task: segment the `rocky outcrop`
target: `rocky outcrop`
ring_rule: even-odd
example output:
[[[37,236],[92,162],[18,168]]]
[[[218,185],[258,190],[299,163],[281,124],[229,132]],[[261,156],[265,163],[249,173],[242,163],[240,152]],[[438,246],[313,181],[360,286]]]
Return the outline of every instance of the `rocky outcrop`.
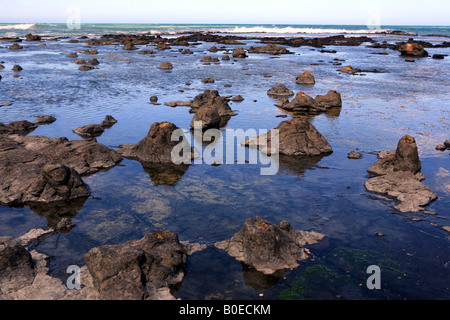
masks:
[[[179,129],[175,124],[168,122],[156,122],[152,124],[146,137],[138,143],[134,145],[122,145],[118,152],[122,154],[124,157],[137,160],[144,163],[167,163],[173,164],[171,153],[174,147],[180,143],[179,141],[172,141],[171,138],[174,131]],[[183,156],[192,159],[195,157],[195,150],[190,147],[191,153]]]
[[[40,41],[41,39],[42,38],[38,35],[33,35],[30,33],[26,35],[25,36],[25,40],[28,41]]]
[[[228,98],[220,96],[217,90],[206,90],[202,93],[197,95],[193,100],[191,104],[191,108],[190,112],[195,114],[191,122],[191,128],[194,128],[194,124],[197,120],[202,122],[202,129],[215,128],[219,128],[226,124],[230,117],[237,115],[231,108],[228,103]]]
[[[169,62],[163,62],[159,65],[161,66],[158,66],[158,69],[165,70],[169,70],[173,69],[173,65]]]
[[[73,129],[73,132],[83,137],[87,138],[96,137],[100,136],[104,131],[103,127],[101,125],[97,124],[90,124],[83,126]]]
[[[331,154],[333,150],[324,136],[311,124],[306,119],[294,118],[282,122],[275,128],[278,132],[278,146],[271,141],[276,137],[275,132],[270,131],[266,134],[261,135],[245,141],[241,142],[242,145],[249,147],[256,147],[262,152],[268,154],[278,151],[281,154],[289,156],[317,156]]]
[[[21,71],[24,69],[19,65],[14,65],[12,69],[12,71],[19,72],[17,71]]]
[[[417,42],[412,38],[410,38],[407,43],[402,43],[395,47],[396,50],[400,51],[401,55],[401,56],[414,57],[427,57],[428,53],[421,44]]]
[[[317,95],[315,99],[311,97],[303,92],[298,92],[297,94],[290,102],[286,99],[279,102],[279,103],[275,105],[287,111],[296,113],[309,114],[315,114],[323,112],[327,112],[330,108],[341,107],[342,105],[341,95],[334,90],[330,90],[326,95]]]
[[[286,54],[290,54],[291,52],[284,47],[275,45],[276,44],[269,43],[265,46],[259,47],[253,47],[253,46],[248,49],[248,53],[267,54],[275,55]]]
[[[142,239],[129,241],[121,245],[108,245],[92,248],[84,257],[88,269],[93,279],[94,286],[99,291],[100,299],[109,300],[132,300],[155,299],[163,292],[169,293],[169,288],[181,282],[185,274],[187,254],[183,245],[179,242],[177,234],[167,230],[148,232]]]
[[[6,124],[0,123],[0,134],[14,134],[25,135],[35,130],[38,126],[37,124],[29,122],[30,121],[24,120],[20,120],[22,121],[13,121],[8,124]]]
[[[200,59],[200,62],[207,63],[212,63],[219,62],[219,59],[217,57],[205,56]]]
[[[293,96],[294,94],[294,92],[286,87],[284,84],[280,84],[268,90],[267,93],[268,95],[276,98],[283,97]]]
[[[32,122],[38,125],[49,124],[50,124],[56,121],[56,118],[52,116],[48,115],[41,115],[43,116],[39,116]]]
[[[315,97],[315,101],[317,102],[320,108],[323,108],[327,110],[330,108],[338,107],[342,107],[342,103],[341,94],[338,92],[334,90],[330,90],[324,95],[318,95]]]
[[[121,156],[115,151],[95,142],[74,140],[69,142],[66,138],[51,138],[40,136],[25,137],[13,135],[0,135],[0,183],[0,205],[17,205],[38,202],[53,202],[63,200],[68,200],[89,196],[89,189],[79,176],[92,174],[99,171],[111,168],[121,161]]]
[[[23,46],[22,46],[17,43],[16,43],[12,44],[12,45],[8,47],[8,49],[13,50],[18,50],[23,49]]]
[[[261,217],[247,219],[240,231],[235,234],[231,239],[218,242],[214,244],[217,248],[225,250],[228,254],[244,264],[248,265],[265,274],[273,274],[275,271],[298,267],[298,261],[305,260],[308,256],[305,247],[308,244],[314,244],[323,239],[325,235],[312,231],[294,230],[288,221],[282,221],[273,225],[265,219]]]
[[[374,163],[367,171],[375,176],[366,181],[365,186],[369,191],[387,195],[395,198],[401,203],[393,207],[402,212],[423,211],[423,206],[425,206],[438,197],[431,192],[429,187],[420,182],[425,179],[421,171],[421,164],[418,154],[417,146],[414,138],[408,135],[406,135],[400,139],[396,150],[380,153],[381,159]]]
[[[297,84],[302,84],[311,85],[315,84],[315,80],[314,76],[310,73],[306,71],[301,74],[297,76],[296,81]]]
[[[242,48],[235,48],[237,49],[233,50],[232,55],[233,58],[242,59],[247,57],[246,51],[241,47]]]

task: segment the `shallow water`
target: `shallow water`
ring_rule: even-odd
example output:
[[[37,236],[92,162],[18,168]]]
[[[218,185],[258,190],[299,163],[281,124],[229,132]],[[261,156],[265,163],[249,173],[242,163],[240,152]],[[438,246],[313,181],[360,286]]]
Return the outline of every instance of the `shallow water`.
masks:
[[[113,115],[119,122],[96,139],[109,147],[141,141],[155,121],[169,121],[184,129],[188,129],[192,116],[186,107],[173,108],[163,105],[166,101],[191,99],[206,89],[217,89],[221,95],[243,95],[245,101],[229,104],[238,114],[226,124],[229,129],[272,129],[285,119],[274,116],[284,113],[273,105],[278,101],[267,96],[266,91],[281,82],[296,92],[303,91],[312,96],[334,90],[342,92],[343,106],[341,112],[317,115],[309,120],[329,141],[334,153],[323,158],[293,163],[281,160],[279,174],[272,176],[260,176],[260,165],[242,164],[212,166],[205,164],[191,164],[186,171],[170,177],[172,185],[161,184],[154,171],[144,169],[139,162],[126,160],[111,170],[84,178],[95,197],[55,210],[63,215],[73,217],[76,227],[68,233],[46,238],[37,249],[51,256],[50,267],[52,275],[65,279],[67,266],[71,264],[83,265],[83,255],[94,246],[119,243],[142,237],[148,230],[164,228],[177,232],[181,240],[206,243],[210,247],[189,257],[186,277],[174,296],[185,299],[260,299],[259,294],[268,299],[450,299],[450,258],[449,233],[440,227],[450,225],[450,169],[448,152],[435,151],[434,147],[449,138],[450,108],[449,104],[450,60],[418,59],[413,63],[405,62],[396,51],[358,47],[326,47],[337,54],[324,53],[309,47],[287,48],[295,54],[276,57],[252,54],[246,59],[207,65],[199,63],[203,55],[222,57],[223,52],[211,53],[206,51],[214,43],[206,43],[193,48],[194,55],[181,55],[176,48],[159,52],[153,57],[122,50],[120,46],[98,46],[99,55],[78,55],[83,59],[97,58],[100,62],[97,70],[82,73],[66,54],[83,49],[84,43],[72,44],[61,41],[45,41],[46,47],[32,42],[22,42],[29,47],[18,51],[0,49],[0,59],[6,67],[1,71],[0,103],[12,101],[13,105],[0,108],[0,122],[34,119],[36,115],[48,114],[58,118],[54,124],[39,127],[30,134],[80,139],[71,129],[83,125],[101,122],[107,113]],[[287,219],[295,229],[313,230],[326,234],[325,240],[309,248],[313,255],[296,268],[276,277],[267,277],[245,267],[211,244],[230,237],[240,229],[247,217],[263,216],[273,223]],[[437,214],[413,213],[402,214],[393,209],[396,201],[366,191],[363,184],[368,178],[367,169],[376,159],[375,150],[393,150],[403,134],[411,134],[417,140],[425,182],[439,198],[425,208]],[[10,208],[2,206],[0,210],[0,235],[18,236],[33,228],[54,225],[54,210],[47,208]],[[382,289],[370,291],[365,285],[367,266],[379,264],[382,271]],[[368,73],[364,76],[339,74],[334,58],[346,60],[341,64],[363,69],[378,69],[384,73]],[[304,71],[311,71],[317,79],[314,86],[297,85],[294,78]],[[156,69],[162,61],[171,61],[175,68],[169,72]],[[358,149],[364,156],[358,160],[347,159],[347,152]],[[22,65],[21,78],[13,78],[11,69],[14,64]],[[450,54],[449,48],[433,48],[428,53]],[[148,102],[151,95],[158,95],[161,105],[155,106]],[[402,37],[385,35],[387,42],[395,42]],[[201,80],[208,77],[216,79],[214,84],[203,84]],[[256,40],[249,40],[246,47],[258,44]],[[371,55],[384,50],[390,55]],[[432,38],[438,44],[446,39]],[[380,231],[386,236],[375,236]],[[150,45],[141,48],[155,49]]]

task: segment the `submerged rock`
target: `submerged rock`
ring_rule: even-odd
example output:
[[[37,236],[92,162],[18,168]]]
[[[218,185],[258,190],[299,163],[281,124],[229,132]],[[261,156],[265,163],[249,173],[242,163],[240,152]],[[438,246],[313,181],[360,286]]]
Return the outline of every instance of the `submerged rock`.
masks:
[[[365,186],[369,191],[387,195],[395,198],[400,201],[400,205],[393,207],[402,212],[422,211],[425,206],[438,197],[431,192],[429,187],[421,183],[424,178],[421,172],[421,164],[418,154],[417,146],[413,137],[406,135],[400,139],[396,151],[383,152],[383,157],[372,165],[368,170],[369,173],[375,176],[366,181]]]
[[[272,145],[272,140],[275,136],[272,130],[267,133],[242,142],[241,143],[242,145],[250,147],[256,147],[262,152],[268,154],[278,151],[281,154],[292,156],[317,156],[331,154],[333,150],[324,136],[310,123],[306,119],[294,118],[282,122],[274,129],[278,129],[278,145]]]
[[[305,260],[308,256],[305,250],[305,245],[310,244],[314,244],[323,239],[325,235],[312,231],[294,230],[288,221],[281,221],[274,226],[265,219],[261,217],[247,219],[240,231],[235,234],[231,239],[218,242],[214,244],[217,248],[225,250],[231,256],[237,260],[246,264],[265,274],[273,274],[275,271],[298,267],[298,261]]]
[[[95,288],[99,291],[100,299],[109,300],[137,300],[158,298],[162,290],[169,293],[169,288],[180,283],[185,274],[187,255],[184,246],[180,243],[176,234],[167,230],[160,231],[150,231],[140,240],[132,240],[120,245],[108,245],[92,248],[84,257],[88,269],[92,277]],[[170,293],[165,297],[170,298]]]

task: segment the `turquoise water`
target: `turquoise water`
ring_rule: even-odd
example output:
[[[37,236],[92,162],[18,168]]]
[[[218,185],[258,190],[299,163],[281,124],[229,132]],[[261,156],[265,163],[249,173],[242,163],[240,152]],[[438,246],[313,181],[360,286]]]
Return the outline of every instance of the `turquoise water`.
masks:
[[[418,35],[437,35],[450,36],[450,26],[394,26],[390,25],[377,27],[362,25],[281,25],[259,24],[122,24],[96,24],[88,23],[77,26],[64,23],[50,23],[46,24],[36,23],[19,23],[17,24],[0,24],[0,36],[22,36],[29,33],[51,36],[79,36],[84,35],[97,36],[112,33],[144,33],[148,32],[154,34],[171,34],[196,31],[225,32],[230,33],[254,33],[277,34],[295,35],[306,34],[340,34],[344,33],[351,34],[376,34],[390,32],[395,30]]]

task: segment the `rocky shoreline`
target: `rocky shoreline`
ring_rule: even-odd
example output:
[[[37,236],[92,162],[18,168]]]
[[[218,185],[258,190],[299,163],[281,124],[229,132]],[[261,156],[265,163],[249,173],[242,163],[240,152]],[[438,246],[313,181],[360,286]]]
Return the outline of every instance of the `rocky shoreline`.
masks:
[[[180,128],[170,121],[153,122],[146,136],[135,144],[120,144],[118,148],[111,148],[97,142],[96,138],[118,122],[112,115],[107,115],[101,123],[83,125],[72,130],[84,140],[69,140],[65,137],[55,138],[29,134],[42,125],[51,125],[57,119],[50,115],[38,116],[33,122],[22,120],[0,123],[0,205],[13,207],[51,205],[62,202],[81,201],[91,195],[91,188],[82,178],[112,169],[125,158],[137,161],[153,176],[152,180],[175,186],[191,164],[174,165],[171,156],[172,149],[180,142],[171,140],[172,133]],[[61,232],[69,232],[73,225],[70,219],[60,217],[53,228],[35,229],[17,238],[0,236],[0,299],[65,299],[110,300],[175,299],[170,290],[182,282],[186,272],[187,260],[192,253],[208,248],[205,244],[180,242],[176,233],[169,230],[151,230],[142,238],[121,244],[94,247],[84,255],[85,264],[80,271],[83,288],[70,291],[61,280],[48,275],[47,256],[36,249],[40,241]],[[82,71],[101,70],[102,66],[98,59],[78,59],[78,53],[93,56],[98,55],[98,50],[90,46],[120,45],[123,51],[139,54],[153,54],[181,46],[194,48],[201,43],[215,43],[206,53],[223,51],[222,60],[207,55],[198,60],[205,64],[245,60],[251,55],[265,54],[275,56],[293,54],[288,48],[305,47],[317,48],[355,46],[389,49],[398,52],[399,59],[445,59],[446,55],[436,54],[431,57],[425,48],[449,48],[450,42],[436,44],[412,39],[394,44],[380,43],[366,36],[348,37],[342,35],[317,38],[256,38],[206,33],[195,33],[168,38],[151,35],[104,35],[98,38],[82,38],[78,39],[52,38],[29,34],[24,38],[0,38],[0,42],[13,42],[6,50],[27,50],[27,46],[18,44],[28,41],[62,41],[89,45],[87,49],[66,55]],[[243,147],[256,148],[267,155],[277,152],[294,163],[300,157],[324,157],[333,153],[333,148],[328,141],[305,116],[313,116],[345,108],[345,96],[329,87],[314,98],[302,91],[294,92],[288,83],[265,89],[269,97],[277,100],[276,107],[292,116],[267,133],[241,142]],[[323,240],[327,236],[318,232],[293,229],[287,220],[274,224],[260,216],[246,220],[242,228],[230,239],[214,243],[213,247],[226,251],[231,257],[264,274],[269,274],[298,267],[301,260],[307,259],[310,253],[305,247]],[[438,197],[424,184],[416,141],[408,134],[399,139],[397,149],[380,153],[379,160],[367,170],[371,177],[363,184],[369,192],[394,198],[400,203],[393,208],[401,212],[418,212]],[[193,130],[196,122],[201,120],[202,130],[225,128],[232,117],[239,116],[234,104],[246,100],[241,96],[221,96],[218,90],[205,89],[189,101],[169,101],[164,104],[171,107],[188,107],[192,118],[190,126]],[[305,70],[297,76],[294,83],[303,86],[314,86],[322,80]],[[351,75],[369,72],[382,72],[376,69],[366,70],[345,66],[336,70]],[[154,69],[163,74],[177,68],[177,64],[166,61]],[[137,51],[141,45],[153,45],[157,51]],[[279,132],[277,151],[272,149],[274,131]],[[196,158],[196,150],[190,147],[191,153],[184,155],[188,162]],[[362,155],[352,150],[347,157],[358,160]],[[249,39],[259,41],[258,45],[243,48]],[[206,78],[201,81],[206,85],[215,82],[214,78]],[[157,96],[151,96],[150,104],[159,105]],[[445,150],[449,147],[446,141],[436,149]],[[13,72],[22,72],[22,66],[14,65]],[[183,49],[181,54],[195,54],[189,49]],[[4,102],[0,107],[9,107],[13,102]]]

